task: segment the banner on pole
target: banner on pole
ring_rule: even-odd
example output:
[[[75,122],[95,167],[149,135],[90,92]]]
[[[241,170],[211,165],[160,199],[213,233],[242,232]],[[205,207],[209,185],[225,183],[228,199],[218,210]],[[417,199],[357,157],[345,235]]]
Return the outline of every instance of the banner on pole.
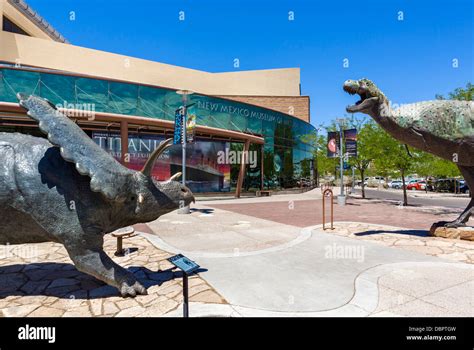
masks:
[[[345,147],[345,151],[348,157],[357,157],[357,129],[349,129],[344,131]]]
[[[334,158],[338,157],[339,148],[340,144],[339,136],[339,132],[328,132],[327,141],[327,157],[330,158]]]
[[[194,142],[195,134],[196,120],[197,118],[196,113],[196,109],[194,108],[194,104],[190,106],[189,106],[186,111],[186,134],[187,132],[186,142]]]
[[[184,129],[183,125],[184,113],[184,106],[180,106],[175,112],[175,120],[174,131],[173,144],[182,144],[184,140],[183,135],[184,137]]]

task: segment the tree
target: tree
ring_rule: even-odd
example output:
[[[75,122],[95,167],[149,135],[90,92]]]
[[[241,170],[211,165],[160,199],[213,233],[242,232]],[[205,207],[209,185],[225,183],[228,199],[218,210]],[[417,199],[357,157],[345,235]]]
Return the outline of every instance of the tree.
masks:
[[[461,176],[461,174],[459,169],[455,163],[434,156],[433,159],[434,158],[431,165],[431,176],[436,177],[456,177]]]
[[[474,86],[472,83],[468,82],[465,89],[463,88],[457,88],[452,92],[448,93],[448,99],[455,100],[473,101],[474,99]],[[435,95],[436,99],[440,99],[442,100],[446,98],[442,95],[436,94],[438,95]]]
[[[365,192],[365,173],[372,161],[375,155],[374,148],[376,144],[376,134],[378,131],[375,122],[371,121],[366,123],[359,127],[357,139],[357,157],[353,157],[349,159],[349,164],[356,168],[359,172],[361,177],[361,188],[362,198],[366,199]]]
[[[375,156],[374,150],[376,143],[376,133],[378,130],[375,123],[372,119],[368,120],[366,116],[360,117],[356,117],[353,113],[350,118],[345,118],[343,125],[343,129],[357,129],[357,157],[350,157],[348,163],[353,167],[359,171],[361,182],[361,186],[362,198],[365,198],[365,174]],[[335,120],[333,120],[327,128],[330,131],[335,131],[339,129]]]
[[[402,179],[403,191],[403,205],[407,207],[408,203],[405,181],[405,177],[413,167],[416,161],[420,160],[419,152],[400,143],[383,130],[380,126],[376,125],[376,131],[373,143],[374,146],[371,150],[374,160],[374,164],[379,173],[383,174],[387,174],[395,171],[399,173]]]
[[[367,147],[365,147],[371,143],[364,141],[367,132],[362,134],[362,140],[361,137],[360,132],[365,126],[367,122],[366,116],[356,117],[353,113],[350,118],[346,116],[343,120],[339,120],[342,124],[342,129],[356,129],[358,132],[357,140],[357,144],[358,152],[357,157],[349,157],[348,164],[356,168],[359,172],[361,176],[362,182],[362,197],[365,198],[365,191],[364,174],[370,163],[371,159],[370,155],[367,152]],[[330,124],[326,127],[327,131],[340,131],[338,120],[332,120]],[[341,160],[333,159],[334,163],[334,169],[337,165]],[[371,122],[373,126],[373,122],[371,121]]]
[[[336,164],[336,159],[327,157],[327,139],[326,135],[320,135],[317,131],[311,134],[307,134],[302,136],[302,141],[312,145],[314,150],[314,156],[316,159],[316,167],[318,175],[321,174],[326,175],[334,172]],[[322,130],[322,125],[319,129],[317,130]]]
[[[304,142],[310,143],[315,146],[316,151],[317,165],[318,172],[325,175],[333,173],[337,176],[335,169],[339,164],[339,158],[327,158],[327,137],[325,132],[324,135],[315,134],[305,135],[303,137]],[[371,121],[370,126],[368,126],[366,131],[362,133],[362,140],[360,140],[361,135],[358,135],[358,156],[355,158],[351,157],[349,160],[349,164],[355,167],[360,173],[363,180],[364,178],[364,174],[370,163],[371,159],[367,153],[367,148],[370,144],[371,141],[363,141],[368,138],[366,134],[372,133],[374,129],[374,122]],[[367,117],[357,118],[353,115],[349,118],[345,118],[343,122],[343,129],[354,128],[361,131],[365,126],[367,119]],[[338,124],[336,120],[332,120],[327,126],[320,125],[319,130],[325,129],[326,132],[339,130]],[[364,199],[365,197],[365,192],[363,184],[362,193]]]
[[[337,164],[337,158],[327,158],[327,135],[318,135],[317,142],[317,167],[319,173],[325,175],[333,173],[335,168]]]
[[[444,177],[455,177],[461,175],[459,169],[455,163],[442,159],[429,153],[424,152],[420,152],[420,161],[416,163],[414,167],[414,171],[419,175],[426,178],[429,177],[437,177],[435,178]]]

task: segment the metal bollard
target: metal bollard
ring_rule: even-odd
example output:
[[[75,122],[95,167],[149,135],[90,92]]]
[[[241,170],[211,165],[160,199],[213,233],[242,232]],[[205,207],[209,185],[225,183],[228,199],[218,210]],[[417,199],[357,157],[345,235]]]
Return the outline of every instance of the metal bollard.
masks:
[[[323,230],[326,230],[325,223],[325,198],[330,198],[331,205],[330,209],[331,215],[331,228],[329,229],[333,230],[334,229],[333,224],[333,206],[334,208],[333,199],[333,192],[331,189],[327,189],[323,192],[322,205],[322,212],[323,226]]]

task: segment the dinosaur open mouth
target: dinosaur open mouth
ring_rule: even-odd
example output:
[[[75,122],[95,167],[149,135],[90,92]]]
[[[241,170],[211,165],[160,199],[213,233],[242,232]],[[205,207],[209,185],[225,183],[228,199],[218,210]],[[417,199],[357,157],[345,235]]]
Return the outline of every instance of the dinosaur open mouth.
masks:
[[[357,89],[354,87],[350,85],[344,85],[343,88],[343,90],[352,95],[353,95],[357,93]]]
[[[366,99],[370,97],[364,89],[354,87],[349,85],[345,85],[342,89],[351,95],[359,94],[358,95],[360,96],[360,100],[359,100],[353,105],[348,106],[346,109],[349,112],[354,112],[360,110],[359,105],[361,105]]]
[[[356,86],[348,84],[343,86],[344,91],[351,95],[359,95],[360,100],[351,106],[347,106],[346,111],[350,113],[360,112],[365,110],[368,108],[372,107],[374,102],[379,99],[376,97],[371,95],[364,86]]]

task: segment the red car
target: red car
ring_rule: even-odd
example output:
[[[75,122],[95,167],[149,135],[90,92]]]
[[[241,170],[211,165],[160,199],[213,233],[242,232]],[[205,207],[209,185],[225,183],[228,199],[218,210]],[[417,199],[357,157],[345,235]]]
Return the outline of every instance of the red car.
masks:
[[[426,188],[426,182],[424,181],[410,181],[408,185],[407,186],[407,190],[425,190]]]

